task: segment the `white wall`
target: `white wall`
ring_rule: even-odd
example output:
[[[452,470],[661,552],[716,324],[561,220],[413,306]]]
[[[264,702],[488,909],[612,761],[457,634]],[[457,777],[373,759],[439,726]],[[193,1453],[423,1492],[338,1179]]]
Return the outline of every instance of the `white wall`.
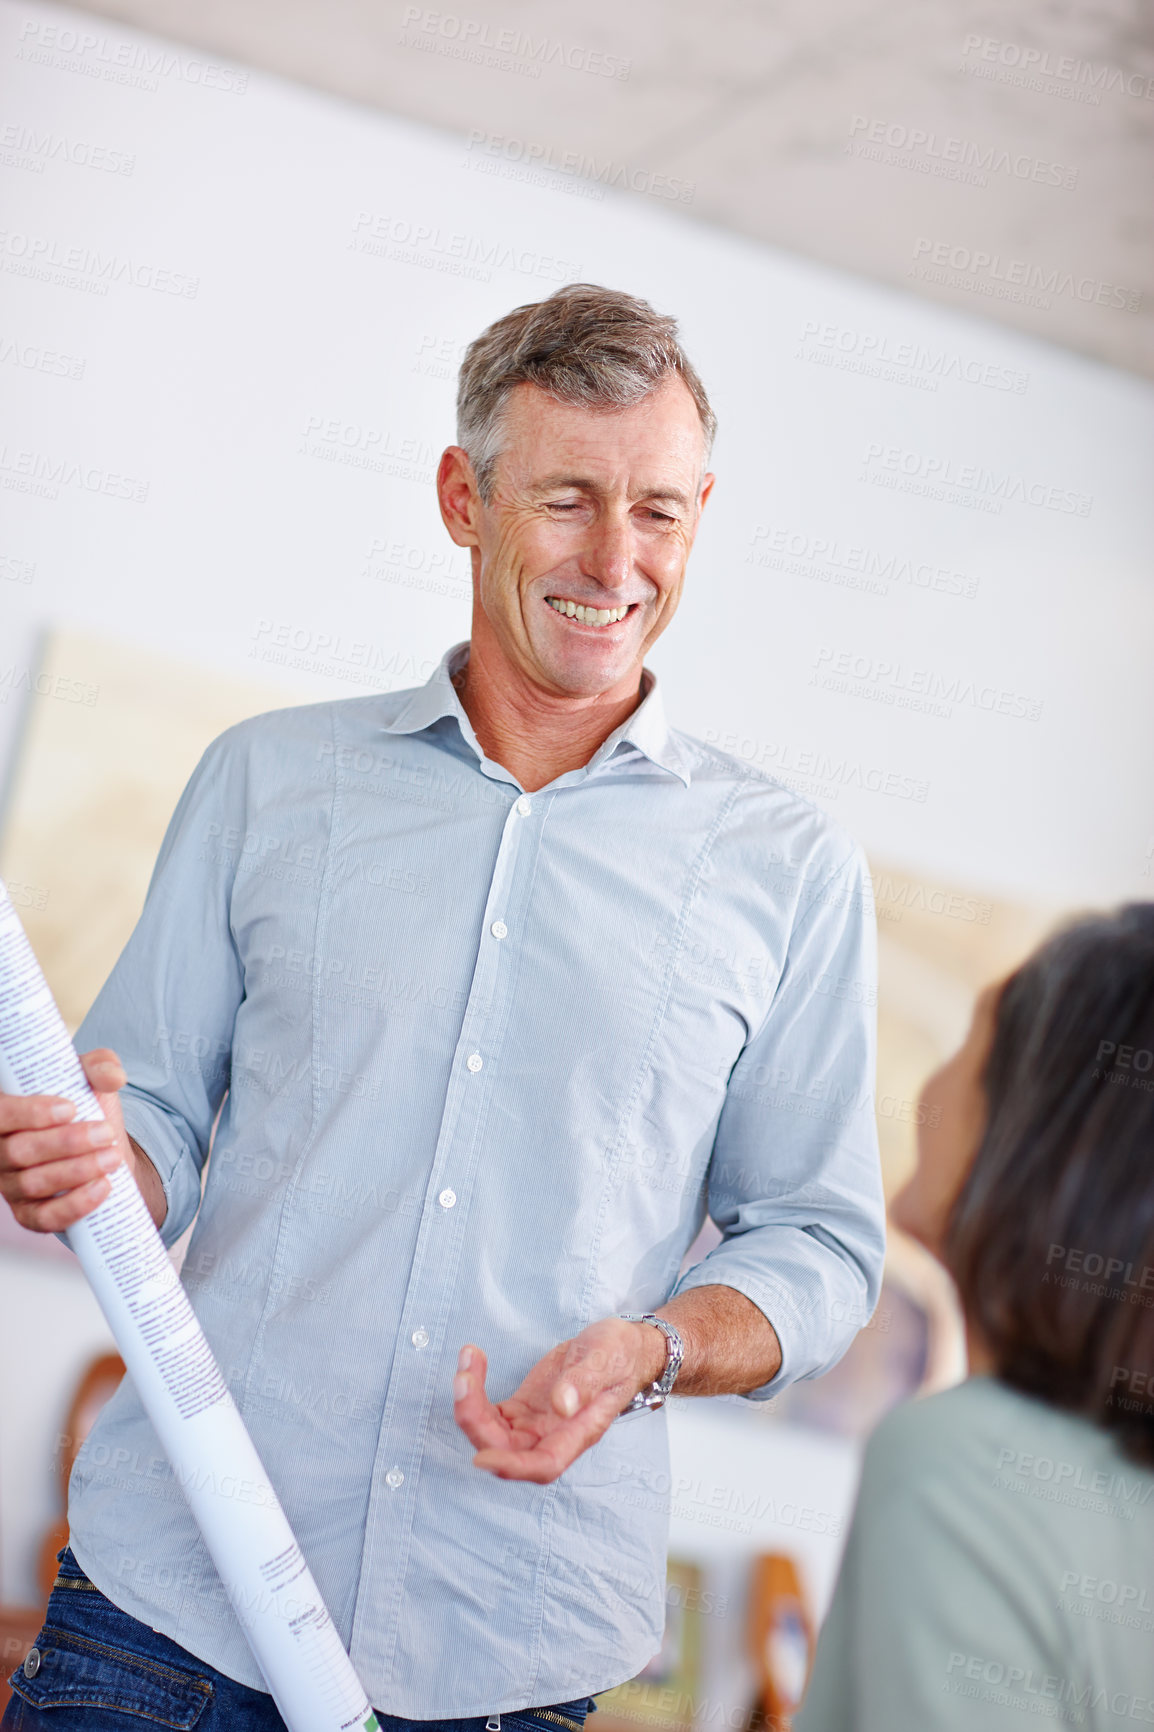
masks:
[[[61,484],[54,499],[9,492],[3,552],[36,565],[33,583],[2,583],[5,611],[84,622],[225,667],[275,674],[258,656],[278,635],[315,650],[343,677],[282,668],[286,689],[305,698],[353,689],[368,644],[388,685],[411,683],[467,625],[467,604],[363,575],[374,542],[399,542],[428,564],[449,554],[427,473],[452,435],[452,355],[492,317],[575,276],[630,287],[676,313],[719,411],[718,474],[679,619],[654,656],[684,726],[735,738],[748,754],[834,790],[833,808],[874,851],[947,876],[1075,903],[1139,893],[1154,813],[1151,645],[1151,386],[1093,363],[693,223],[667,209],[559,175],[545,188],[480,170],[524,171],[448,137],[251,74],[244,90],[206,87],[202,60],[176,51],[149,73],[146,39],[53,6],[3,6],[0,28],[9,122],[37,133],[43,170],[4,169],[3,338],[84,361],[79,381],[5,362],[4,483],[27,452],[148,483],[143,504]],[[860,548],[977,585],[972,599],[892,578],[882,595],[745,562],[772,542],[759,528]],[[1086,517],[990,492],[997,513],[878,485],[979,469],[1036,499],[1092,501]],[[987,713],[964,695],[946,718],[885,702],[931,679],[964,684],[1012,713]],[[889,379],[820,363],[868,359],[918,345],[946,358],[950,378],[922,370]],[[842,657],[868,673],[860,696],[810,683]],[[73,249],[80,271],[58,282],[13,274]],[[113,164],[131,157],[131,174],[78,165],[43,150],[44,138]],[[378,468],[340,463],[342,428]],[[959,379],[959,372],[1026,381],[1023,393]],[[382,258],[357,249],[375,229],[389,236]],[[96,43],[68,55],[70,27]],[[194,296],[134,285],[157,278]],[[418,369],[438,353],[443,378]]]
[[[1154,682],[1150,682],[1151,387],[1087,361],[560,176],[533,179],[455,138],[350,108],[261,76],[204,75],[204,62],[78,13],[37,4],[0,7],[7,122],[0,246],[3,532],[0,538],[0,697],[28,660],[26,644],[44,622],[80,624],[219,668],[283,681],[287,701],[414,684],[469,624],[461,561],[438,523],[430,475],[452,428],[454,358],[488,320],[572,277],[624,286],[675,312],[720,414],[717,477],[679,618],[655,655],[675,719],[812,788],[875,854],[944,878],[1062,903],[1150,894]],[[9,1256],[0,1261],[0,1301],[42,1306],[35,1354],[17,1346],[3,1373],[3,1591],[27,1594],[33,1530],[46,1504],[16,1462],[54,1428],[80,1345],[102,1334],[75,1279]],[[898,700],[953,682],[952,714],[926,714]],[[819,539],[834,546],[793,555],[817,574],[758,562]],[[842,666],[858,670],[853,692],[813,682]],[[9,1405],[18,1370],[35,1397]],[[710,1450],[686,1430],[686,1462]]]

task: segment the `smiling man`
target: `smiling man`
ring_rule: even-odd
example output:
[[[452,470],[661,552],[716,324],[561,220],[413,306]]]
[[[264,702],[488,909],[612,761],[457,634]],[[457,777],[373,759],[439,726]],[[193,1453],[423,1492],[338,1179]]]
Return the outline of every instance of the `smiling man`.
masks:
[[[469,347],[460,377],[458,439],[442,456],[437,487],[446,529],[473,561],[473,626],[424,688],[278,711],[235,726],[210,746],[183,794],[161,850],[141,921],[77,1037],[113,1127],[101,1152],[89,1126],[51,1124],[49,1100],[0,1098],[0,1188],[25,1226],[58,1231],[102,1200],[107,1162],[128,1159],[168,1243],[195,1221],[183,1278],[353,1659],[386,1725],[581,1727],[594,1694],[636,1674],[661,1643],[669,1496],[665,1396],[727,1394],[761,1400],[834,1364],[877,1302],[884,1217],[872,1113],[874,941],[869,880],[860,848],[805,798],[668,725],[646,654],[675,615],[705,501],[714,416],[671,320],[630,295],[579,284],[501,318]],[[281,1726],[133,1389],[123,1384],[81,1452],[70,1490],[71,1541],[50,1609],[53,1703],[36,1676],[13,1680],[24,1707],[52,1706],[52,1727],[95,1726],[75,1698],[115,1707],[143,1667],[171,1671],[201,1732]],[[708,1212],[722,1236],[706,1257],[682,1267]]]

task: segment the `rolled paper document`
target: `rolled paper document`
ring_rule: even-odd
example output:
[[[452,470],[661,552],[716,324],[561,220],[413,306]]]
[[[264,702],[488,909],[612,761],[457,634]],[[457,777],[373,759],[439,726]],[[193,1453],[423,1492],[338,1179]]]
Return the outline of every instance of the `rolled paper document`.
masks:
[[[167,1252],[128,1169],[121,1163],[111,1174],[109,1196],[65,1233],[99,1301],[145,1410],[157,1432],[266,1683],[290,1732],[373,1732],[379,1726]],[[7,1093],[60,1095],[76,1104],[76,1120],[100,1120],[103,1116],[8,893],[0,882],[0,1089]]]

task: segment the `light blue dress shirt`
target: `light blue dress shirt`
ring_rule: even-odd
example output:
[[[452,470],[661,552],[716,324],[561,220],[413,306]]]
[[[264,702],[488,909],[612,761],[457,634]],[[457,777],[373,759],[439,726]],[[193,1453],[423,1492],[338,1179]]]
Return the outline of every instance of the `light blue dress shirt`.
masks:
[[[126,1064],[125,1125],[157,1166],[168,1196],[167,1242],[195,1221],[182,1278],[373,1705],[404,1717],[457,1717],[570,1700],[631,1678],[660,1646],[670,1485],[664,1412],[626,1416],[551,1486],[499,1480],[471,1466],[472,1447],[454,1422],[451,1385],[459,1346],[473,1340],[489,1355],[489,1395],[505,1398],[548,1350],[603,1316],[654,1309],[678,1291],[719,1282],[746,1294],[775,1325],[784,1365],[756,1399],[833,1365],[876,1305],[883,1252],[883,1206],[873,1113],[875,937],[869,876],[860,848],[819,809],[766,774],[667,726],[653,675],[636,710],[583,765],[530,794],[482,751],[450,681],[469,649],[457,644],[422,688],[285,709],[237,724],[211,744],[186,787],[164,839],[138,926],[76,1037],[79,1050],[108,1044]],[[115,1603],[235,1679],[259,1688],[262,1680],[133,1388],[123,1384],[79,1454],[69,1495],[72,1542],[81,1566]],[[724,1240],[678,1278],[708,1208]]]

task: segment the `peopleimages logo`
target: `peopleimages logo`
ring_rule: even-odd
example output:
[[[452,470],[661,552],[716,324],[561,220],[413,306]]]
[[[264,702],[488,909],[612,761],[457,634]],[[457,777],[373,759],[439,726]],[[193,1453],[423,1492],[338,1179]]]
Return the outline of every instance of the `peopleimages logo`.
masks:
[[[866,471],[862,479],[885,485],[888,477],[926,484],[940,490],[952,489],[960,496],[968,495],[999,511],[1003,503],[1018,503],[1086,518],[1092,513],[1093,496],[1010,472],[990,469],[977,464],[957,463],[950,457],[918,452],[897,446],[871,442],[866,447],[862,460]]]
[[[1065,296],[1085,303],[1135,313],[1141,308],[1141,291],[1065,270],[943,240],[921,237],[915,241],[909,274],[916,279],[966,289],[995,298],[1048,308],[1052,297]]]
[[[782,742],[763,742],[749,736],[708,728],[705,734],[706,743],[719,746],[723,751],[770,769],[773,777],[794,791],[828,799],[836,798],[843,787],[851,787],[886,796],[926,803],[930,783],[877,765],[871,765]]]
[[[99,252],[82,245],[70,245],[53,237],[0,228],[0,270],[105,296],[111,284],[125,283],[136,288],[193,299],[198,293],[199,279],[159,267],[148,261]]]
[[[1058,85],[1085,92],[1083,99],[1098,103],[1101,91],[1111,91],[1146,100],[1154,99],[1154,77],[1102,63],[1083,60],[1075,56],[1054,54],[1049,50],[970,33],[964,40],[962,65],[964,71],[1039,88],[1045,79],[1056,80]]]
[[[823,645],[817,650],[814,669],[809,683],[828,690],[950,719],[955,704],[968,705],[976,711],[1036,721],[1041,717],[1042,700],[962,676]]]
[[[535,37],[515,27],[494,29],[489,21],[407,4],[403,9],[400,40],[402,45],[422,48],[539,78],[545,65],[624,81],[630,76],[631,60],[546,36]]]
[[[979,589],[977,576],[871,548],[859,543],[844,542],[835,537],[768,525],[756,525],[744,562],[881,595],[889,595],[891,581],[903,582],[915,588],[973,599]]]
[[[438,455],[436,448],[418,437],[315,413],[309,417],[297,454],[428,485],[432,483]]]
[[[1052,1718],[1061,1717],[1063,1725],[1087,1724],[1086,1710],[1106,1710],[1120,1722],[1128,1720],[1149,1724],[1154,1716],[1154,1702],[1096,1682],[1080,1684],[1056,1674],[1035,1672],[1033,1666],[1021,1666],[990,1658],[955,1651],[950,1653],[942,1688],[949,1693]],[[1094,1724],[1105,1725],[1105,1717],[1095,1712]],[[1063,1704],[1070,1710],[1062,1713]]]
[[[6,363],[28,370],[77,381],[83,379],[86,363],[84,359],[32,344],[0,334],[0,363]]]
[[[365,210],[357,212],[348,244],[350,250],[400,263],[407,263],[489,283],[494,267],[553,282],[573,281],[581,276],[580,268],[571,262],[498,238],[443,230],[438,226]]]
[[[993,145],[981,145],[971,140],[901,123],[853,115],[846,152],[919,172],[967,180],[978,186],[988,185],[987,174],[1002,173],[1021,180],[1072,190],[1077,184],[1079,170],[1022,152],[1017,152]]]
[[[159,89],[159,79],[174,77],[183,83],[233,94],[243,94],[247,87],[247,71],[198,59],[166,46],[113,40],[86,29],[27,20],[23,25],[16,57],[26,61],[154,92]]]
[[[41,132],[31,126],[13,123],[0,128],[0,159],[6,166],[31,169],[41,173],[48,162],[61,162],[98,171],[128,176],[133,174],[136,160],[134,155],[102,145],[45,131]]]
[[[794,358],[820,362],[896,382],[913,384],[923,389],[937,391],[939,381],[946,380],[1024,395],[1030,379],[1028,373],[989,361],[909,340],[898,341],[876,331],[865,331],[816,320],[806,322],[794,353]]]
[[[71,486],[87,492],[139,503],[147,502],[149,487],[148,481],[68,458],[27,450],[13,450],[0,444],[0,487],[56,499],[62,486]]]
[[[550,171],[555,175],[579,179],[615,188],[686,203],[693,201],[696,183],[607,157],[604,161],[578,150],[558,150],[543,141],[529,141],[502,133],[473,128],[468,137],[466,164],[475,167],[474,152],[479,160],[494,158],[503,163]]]

